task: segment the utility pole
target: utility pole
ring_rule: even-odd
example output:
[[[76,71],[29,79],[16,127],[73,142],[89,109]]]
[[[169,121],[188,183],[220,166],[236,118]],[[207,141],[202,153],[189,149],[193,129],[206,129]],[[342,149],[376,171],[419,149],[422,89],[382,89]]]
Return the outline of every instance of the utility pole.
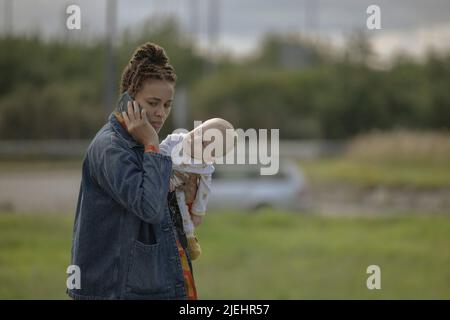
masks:
[[[4,34],[5,36],[12,35],[12,30],[13,8],[13,1],[11,0],[4,0]]]
[[[305,0],[304,4],[305,8],[304,14],[305,22],[304,24],[305,32],[311,34],[309,35],[317,34],[319,26],[319,0]]]
[[[208,32],[208,38],[210,52],[214,50],[217,43],[219,34],[220,14],[220,0],[211,0],[207,2],[209,3],[208,11],[208,20],[207,24]]]
[[[208,66],[209,72],[214,66],[213,60],[214,54],[217,49],[219,35],[220,19],[220,0],[209,0],[208,12],[207,17],[207,26],[208,48],[208,54],[210,61]]]
[[[176,129],[183,128],[191,130],[188,125],[188,109],[187,94],[187,90],[185,86],[182,86],[177,88],[175,95],[175,106],[173,109],[173,114],[172,118],[174,127]]]
[[[105,30],[106,38],[106,54],[105,77],[105,110],[108,115],[113,108],[115,103],[116,73],[116,65],[115,60],[114,45],[113,43],[115,38],[117,21],[117,0],[106,0],[106,32]]]
[[[190,0],[189,4],[190,20],[190,30],[191,36],[192,38],[196,38],[200,31],[199,24],[199,0]]]

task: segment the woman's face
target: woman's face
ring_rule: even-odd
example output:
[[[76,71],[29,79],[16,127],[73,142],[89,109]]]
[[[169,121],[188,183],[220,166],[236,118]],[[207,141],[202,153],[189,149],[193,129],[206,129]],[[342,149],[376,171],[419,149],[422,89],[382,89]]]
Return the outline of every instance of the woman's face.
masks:
[[[145,110],[148,120],[158,134],[164,123],[170,113],[173,100],[174,90],[174,84],[164,80],[150,79],[145,81],[140,91],[135,95],[135,99],[141,107]]]

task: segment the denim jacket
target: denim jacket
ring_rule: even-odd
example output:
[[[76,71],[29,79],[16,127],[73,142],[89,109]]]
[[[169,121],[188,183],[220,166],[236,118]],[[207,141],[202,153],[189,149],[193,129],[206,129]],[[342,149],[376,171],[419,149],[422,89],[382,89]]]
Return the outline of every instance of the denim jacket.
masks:
[[[80,289],[67,289],[68,295],[75,299],[187,299],[181,263],[176,243],[176,235],[170,213],[167,200],[172,163],[170,157],[151,152],[144,153],[143,146],[137,143],[111,114],[107,123],[97,134],[88,148],[82,167],[82,177],[74,224],[72,247],[72,265],[78,266],[80,271]]]

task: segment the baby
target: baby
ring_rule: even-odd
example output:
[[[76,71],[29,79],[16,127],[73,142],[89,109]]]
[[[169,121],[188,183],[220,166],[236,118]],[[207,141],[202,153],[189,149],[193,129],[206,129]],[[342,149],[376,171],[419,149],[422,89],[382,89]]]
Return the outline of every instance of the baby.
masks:
[[[233,126],[226,120],[219,118],[214,118],[208,120],[188,133],[178,133],[169,135],[160,145],[160,150],[162,154],[171,156],[173,164],[173,172],[194,173],[199,176],[199,180],[197,192],[193,203],[186,203],[185,192],[178,188],[182,183],[181,179],[174,174],[171,176],[170,185],[175,188],[175,193],[182,217],[184,230],[187,238],[189,255],[193,261],[201,255],[201,248],[194,232],[194,225],[192,217],[204,217],[209,195],[211,190],[212,174],[215,170],[213,164],[216,159],[227,154],[234,146],[234,140],[235,134]],[[212,135],[215,139],[214,145],[205,152],[205,148],[213,142]],[[217,140],[216,135],[222,136],[222,144]]]

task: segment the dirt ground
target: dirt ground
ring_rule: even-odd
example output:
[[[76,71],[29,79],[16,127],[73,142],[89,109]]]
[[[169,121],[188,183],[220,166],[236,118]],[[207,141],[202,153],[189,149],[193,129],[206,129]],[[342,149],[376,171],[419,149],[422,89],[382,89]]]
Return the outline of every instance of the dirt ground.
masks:
[[[306,204],[305,206],[314,212],[318,212],[329,215],[339,214],[358,215],[403,214],[407,213],[440,214],[450,214],[450,188],[438,188],[434,189],[426,188],[419,188],[411,186],[399,187],[387,187],[383,186],[365,187],[342,183],[310,183],[308,186],[303,198]]]

